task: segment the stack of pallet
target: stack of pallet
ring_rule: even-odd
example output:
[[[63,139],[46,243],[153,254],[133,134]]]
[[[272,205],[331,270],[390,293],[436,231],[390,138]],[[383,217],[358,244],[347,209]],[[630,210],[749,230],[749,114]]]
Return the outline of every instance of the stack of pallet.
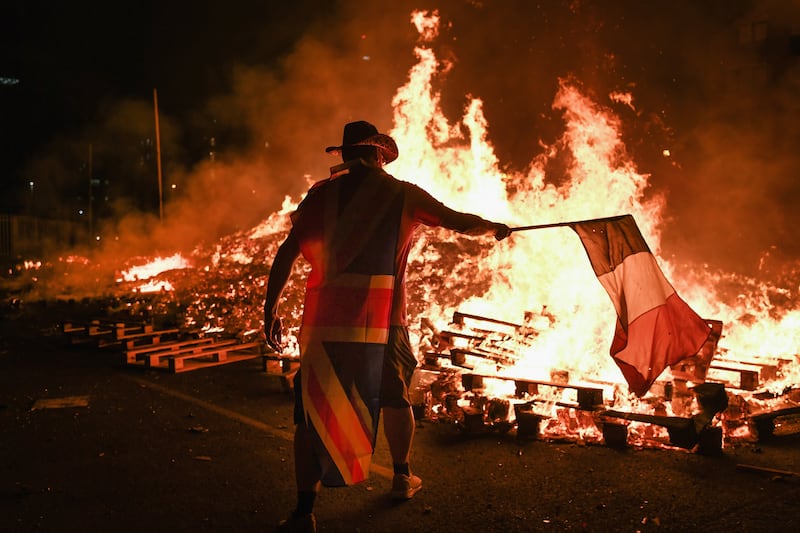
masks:
[[[142,344],[157,344],[165,340],[177,337],[179,329],[162,329],[156,330],[153,324],[145,322],[131,322],[96,319],[85,323],[67,322],[63,323],[62,330],[71,344],[85,344],[90,343],[102,348],[109,347],[121,347],[126,350]]]
[[[233,338],[226,338],[202,337],[163,343],[137,346],[124,351],[124,364],[131,366],[142,366],[149,369],[155,369],[166,370],[173,373],[177,373],[246,360],[260,357],[263,344],[259,341],[243,342]]]
[[[124,365],[172,372],[177,373],[255,358],[262,355],[263,345],[261,341],[242,342],[238,339],[191,335],[176,328],[156,329],[152,324],[115,321],[93,320],[85,325],[68,322],[63,324],[63,332],[73,344],[92,343],[101,348],[116,348],[122,350],[122,361]]]

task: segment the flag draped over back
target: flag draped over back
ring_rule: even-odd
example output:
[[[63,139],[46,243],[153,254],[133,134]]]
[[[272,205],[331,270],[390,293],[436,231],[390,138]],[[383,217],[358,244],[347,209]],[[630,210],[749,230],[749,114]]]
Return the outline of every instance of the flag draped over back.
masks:
[[[350,485],[365,480],[368,474],[376,437],[380,410],[379,399],[383,362],[388,335],[395,274],[395,257],[402,198],[392,179],[380,170],[361,167],[358,172],[327,180],[312,189],[291,218],[303,254],[312,266],[307,283],[300,337],[301,365],[301,394],[307,424],[313,435],[315,452],[322,468],[322,482],[328,486]]]
[[[609,295],[616,309],[617,321],[610,353],[622,372],[632,392],[639,396],[643,396],[665,368],[697,353],[711,332],[708,325],[677,294],[662,272],[631,215],[570,223],[580,238],[598,279]]]

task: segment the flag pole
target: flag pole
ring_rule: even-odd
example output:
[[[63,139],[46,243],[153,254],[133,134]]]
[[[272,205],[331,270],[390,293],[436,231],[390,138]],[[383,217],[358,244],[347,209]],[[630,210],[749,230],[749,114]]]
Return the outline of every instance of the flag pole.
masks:
[[[560,222],[558,223],[552,223],[546,224],[516,227],[510,228],[510,232],[524,231],[547,228],[567,226],[574,223],[570,222]]]
[[[545,224],[509,228],[511,232],[524,231],[557,227],[571,226],[571,225],[583,223],[590,223],[613,220],[621,218],[627,215],[619,215],[611,217],[605,217],[580,221],[566,222],[561,222]]]

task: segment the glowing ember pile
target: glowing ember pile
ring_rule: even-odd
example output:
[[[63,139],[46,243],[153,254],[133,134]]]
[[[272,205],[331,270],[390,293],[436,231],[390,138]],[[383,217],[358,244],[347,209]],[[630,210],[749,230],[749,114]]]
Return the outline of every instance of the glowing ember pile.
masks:
[[[564,133],[553,145],[546,145],[524,173],[503,172],[489,141],[480,99],[469,99],[460,122],[451,124],[441,111],[433,83],[444,67],[428,45],[437,35],[437,15],[418,12],[411,17],[420,34],[416,64],[394,98],[394,127],[390,133],[400,146],[402,157],[387,168],[390,173],[419,185],[450,206],[515,226],[632,214],[663,271],[679,293],[703,318],[720,320],[724,327],[717,351],[727,359],[774,364],[780,369],[750,392],[710,368],[708,378],[729,384],[727,437],[749,438],[751,430],[735,421],[750,413],[799,405],[795,387],[800,381],[797,348],[800,343],[800,308],[795,293],[755,281],[673,265],[661,257],[660,229],[664,204],[662,198],[645,199],[649,175],[640,173],[620,140],[619,120],[612,111],[587,97],[576,84],[562,79],[552,107],[563,115]],[[673,379],[668,370],[649,395],[639,399],[629,396],[623,378],[608,353],[616,319],[614,308],[588,263],[578,237],[568,228],[555,228],[513,236],[499,244],[436,230],[423,230],[412,251],[408,274],[409,314],[421,362],[429,351],[441,352],[435,332],[451,330],[454,311],[516,325],[507,337],[493,346],[504,358],[478,357],[469,373],[554,382],[561,380],[602,388],[605,407],[643,413],[683,416],[698,412],[693,395],[668,394]],[[157,259],[124,271],[119,287],[137,294],[155,289],[152,305],[179,308],[188,327],[259,332],[263,323],[262,307],[269,264],[288,229],[288,214],[297,203],[288,198],[283,208],[254,229],[222,239],[211,249],[197,249],[187,258]],[[591,440],[598,437],[594,417],[572,407],[575,389],[553,388],[538,393],[535,411],[551,421],[543,433]],[[444,416],[449,401],[474,406],[462,383],[463,366],[443,362],[445,368],[419,377],[417,393],[438,395],[439,405],[428,406]],[[483,414],[506,412],[500,418],[513,420],[512,403],[521,403],[513,379],[486,379],[481,390]],[[296,339],[305,269],[301,263],[281,305],[290,338]],[[487,333],[461,324],[454,346]],[[551,161],[568,161],[562,177],[547,176],[545,170]],[[659,436],[659,431],[645,424],[637,430],[643,439]],[[614,93],[608,97],[617,102],[632,102],[631,94]],[[736,298],[727,297],[733,287]]]
[[[182,269],[190,267],[190,263],[179,254],[166,258],[158,258],[144,265],[133,267],[121,273],[121,278],[117,281],[135,282],[141,280],[149,280],[138,287],[138,292],[145,293],[173,290],[174,289],[169,281],[152,281],[157,275],[170,270],[178,269]]]

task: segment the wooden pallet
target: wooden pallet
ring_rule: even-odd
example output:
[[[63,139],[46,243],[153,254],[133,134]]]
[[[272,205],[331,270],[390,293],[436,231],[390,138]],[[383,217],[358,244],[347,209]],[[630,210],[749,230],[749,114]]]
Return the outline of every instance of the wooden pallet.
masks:
[[[130,349],[137,345],[144,344],[156,344],[167,338],[177,336],[179,329],[166,329],[156,330],[152,324],[140,322],[131,323],[127,322],[101,320],[97,319],[86,323],[78,323],[67,321],[62,324],[62,331],[72,344],[82,344],[91,343],[103,348],[108,347],[121,347],[125,349]]]
[[[256,358],[261,355],[263,343],[256,341],[243,343],[235,339],[220,339],[206,338],[162,343],[157,345],[137,346],[125,351],[123,361],[126,365],[135,366],[178,373]]]
[[[127,348],[123,353],[123,363],[130,365],[158,366],[160,359],[171,354],[176,354],[183,350],[187,350],[194,346],[199,347],[203,345],[209,345],[214,343],[216,339],[212,337],[205,337],[193,339],[146,345],[140,345]]]
[[[797,431],[781,431],[781,426],[785,424],[794,428],[800,427],[798,420],[800,420],[800,406],[796,405],[790,405],[770,411],[753,414],[747,417],[752,429],[755,430],[756,437],[760,440],[765,440],[783,434],[793,434]]]
[[[121,346],[125,350],[129,350],[142,345],[148,346],[160,344],[163,340],[176,337],[181,331],[176,328],[157,330],[153,329],[153,327],[148,325],[141,330],[129,328],[116,328],[111,338],[100,340],[98,347],[110,347]]]
[[[80,323],[71,321],[67,321],[62,324],[62,332],[71,344],[99,343],[100,339],[109,338],[113,335],[113,330],[110,324],[99,320],[93,320],[87,323]]]
[[[727,360],[723,361],[712,361],[707,375],[708,381],[720,381],[725,383],[733,388],[737,388],[741,390],[752,391],[757,389],[766,382],[776,378],[778,373],[778,366],[770,364],[763,364],[756,362],[741,362],[733,360]]]
[[[448,353],[434,352],[430,351],[425,353],[425,365],[432,368],[436,368],[440,366],[438,359],[448,359],[451,365],[468,370],[473,370],[476,366],[469,363],[477,358],[478,359],[490,360],[500,364],[512,364],[515,358],[506,356],[502,354],[489,351],[484,351],[470,350],[458,348],[450,348]]]
[[[704,426],[698,429],[694,418],[655,415],[607,410],[600,413],[599,419],[605,442],[609,447],[622,447],[627,446],[627,425],[623,423],[614,423],[614,419],[639,422],[665,427],[669,438],[668,444],[685,449],[692,449],[697,447],[698,453],[706,455],[720,454],[722,447],[722,430],[718,427]]]
[[[467,363],[465,357],[460,357],[464,354],[457,354],[433,352],[426,352],[424,362],[425,368],[434,370],[440,368],[440,364],[439,359],[449,359],[450,363],[454,366],[468,370],[472,370],[476,367]]]
[[[593,410],[603,407],[603,388],[566,383],[501,376],[484,375],[473,373],[468,374],[462,374],[462,386],[466,391],[482,388],[484,379],[497,379],[515,382],[516,393],[519,398],[526,394],[531,395],[539,394],[539,386],[563,389],[572,389],[576,391],[577,403],[556,402],[560,405],[585,410]]]

